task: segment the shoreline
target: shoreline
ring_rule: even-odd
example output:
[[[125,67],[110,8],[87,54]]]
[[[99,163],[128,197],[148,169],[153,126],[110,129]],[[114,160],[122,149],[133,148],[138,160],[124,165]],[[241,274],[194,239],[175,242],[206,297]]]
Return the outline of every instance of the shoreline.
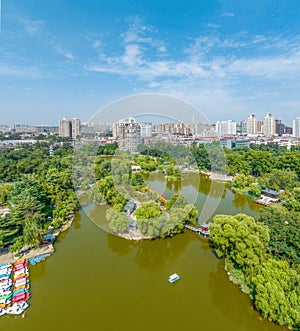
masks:
[[[43,254],[50,254],[52,255],[55,251],[54,242],[46,245],[40,246],[36,248],[33,248],[28,251],[28,248],[25,247],[24,249],[19,252],[23,255],[16,257],[15,254],[8,251],[0,254],[0,264],[13,263],[18,260],[21,259],[27,259],[27,260]],[[64,232],[69,229],[72,225],[75,218],[75,214],[74,214],[71,219],[70,219],[64,224],[62,226],[59,230],[56,236],[55,240],[57,239],[62,232]]]
[[[14,253],[8,252],[0,255],[0,265],[2,264],[9,263],[13,263],[20,259],[28,259],[44,254],[53,254],[55,250],[53,244],[49,244],[38,248],[32,249],[30,249],[27,253],[21,254],[23,255],[19,257],[15,257]]]

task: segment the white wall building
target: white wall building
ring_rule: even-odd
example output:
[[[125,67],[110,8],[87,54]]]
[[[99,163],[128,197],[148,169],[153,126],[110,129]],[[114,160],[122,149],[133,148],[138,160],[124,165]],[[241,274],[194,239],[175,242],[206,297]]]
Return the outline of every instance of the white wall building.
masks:
[[[247,122],[247,126],[246,131],[247,134],[253,135],[257,134],[257,123],[256,118],[254,114],[251,114],[248,118],[246,122]]]
[[[231,120],[226,120],[228,121],[217,121],[216,126],[216,131],[219,137],[229,136],[232,135],[236,135],[237,131],[237,124],[236,122]]]
[[[152,135],[152,123],[148,122],[144,122],[140,123],[140,129],[141,137],[151,137]]]
[[[79,119],[77,118],[73,118],[71,121],[72,138],[75,139],[79,136],[81,131],[80,129],[81,123]]]
[[[293,122],[293,137],[300,138],[300,117],[298,117],[294,119]]]
[[[276,126],[275,117],[273,117],[271,113],[266,113],[268,114],[264,117],[263,124],[263,134],[268,137],[274,136],[276,132]]]

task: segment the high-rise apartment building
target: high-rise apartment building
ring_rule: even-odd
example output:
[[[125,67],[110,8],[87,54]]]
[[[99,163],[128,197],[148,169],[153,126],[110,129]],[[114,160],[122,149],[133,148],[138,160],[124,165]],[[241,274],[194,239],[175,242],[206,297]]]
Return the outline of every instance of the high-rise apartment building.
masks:
[[[257,125],[256,121],[257,122],[256,118],[254,114],[252,114],[248,117],[247,122],[247,129],[246,133],[249,134],[257,134]]]
[[[152,123],[146,122],[142,122],[141,124],[140,122],[140,127],[141,137],[151,137],[152,135]]]
[[[157,123],[155,128],[157,133],[173,134],[177,134],[188,135],[194,130],[191,127],[191,125],[189,125],[183,122],[175,122],[171,123]]]
[[[263,134],[268,137],[274,136],[276,131],[276,126],[275,119],[272,115],[271,113],[266,113],[268,114],[264,117],[263,124]]]
[[[294,119],[293,122],[293,130],[292,132],[294,133],[292,133],[294,137],[299,138],[300,138],[300,117],[298,117]]]
[[[263,133],[263,121],[261,120],[256,120],[256,131],[259,135],[259,133]]]
[[[285,126],[281,121],[280,119],[276,119],[275,122],[275,132],[278,136],[282,136],[285,132]]]
[[[68,118],[64,118],[60,120],[59,121],[59,136],[62,137],[71,137],[74,139],[75,139],[80,135],[80,131],[81,123],[79,119],[75,118],[71,119],[73,120],[66,119]]]
[[[241,121],[240,126],[241,135],[242,134],[246,134],[247,132],[247,121]]]
[[[219,137],[229,136],[232,135],[236,135],[237,131],[237,124],[236,122],[231,120],[226,120],[228,121],[217,121],[216,126],[216,131]]]
[[[137,152],[137,147],[141,142],[141,128],[134,118],[130,117],[127,119],[123,119],[114,124],[113,129],[113,133],[114,137],[118,140],[119,149],[122,150],[128,150],[131,152]]]
[[[71,137],[72,133],[71,126],[71,121],[64,117],[65,118],[60,119],[59,122],[59,136],[62,137]]]
[[[80,129],[81,123],[79,119],[77,118],[73,118],[71,121],[71,126],[72,138],[75,139],[80,135]]]

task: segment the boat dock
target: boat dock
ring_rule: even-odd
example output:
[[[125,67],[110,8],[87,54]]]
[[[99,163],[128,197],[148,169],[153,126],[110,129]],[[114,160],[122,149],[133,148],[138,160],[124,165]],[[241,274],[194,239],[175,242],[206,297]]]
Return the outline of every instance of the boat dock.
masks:
[[[208,224],[204,224],[206,223],[202,224],[200,228],[197,228],[187,224],[185,224],[185,228],[186,228],[196,233],[205,237],[209,237],[209,233]]]

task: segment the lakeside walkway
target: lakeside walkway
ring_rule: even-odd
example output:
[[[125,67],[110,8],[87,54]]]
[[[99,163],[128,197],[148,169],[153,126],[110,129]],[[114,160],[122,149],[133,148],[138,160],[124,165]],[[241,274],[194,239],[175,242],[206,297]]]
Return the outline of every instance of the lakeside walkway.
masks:
[[[26,250],[21,251],[21,253],[24,252],[21,257],[15,258],[14,256],[15,254],[8,251],[4,252],[5,253],[0,253],[0,265],[2,264],[9,263],[13,263],[17,260],[21,258],[23,259],[27,259],[35,257],[44,254],[51,254],[54,252],[54,248],[53,244],[49,244],[38,248],[29,250],[30,251]]]

